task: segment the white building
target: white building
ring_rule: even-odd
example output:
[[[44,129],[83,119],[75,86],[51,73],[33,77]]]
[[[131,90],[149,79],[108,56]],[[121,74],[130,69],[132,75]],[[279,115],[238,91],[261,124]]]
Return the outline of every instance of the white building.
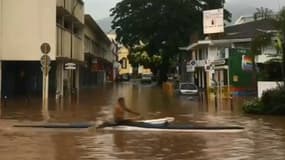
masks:
[[[276,32],[276,31],[271,20],[261,20],[257,21],[251,21],[247,23],[244,23],[230,26],[225,28],[225,34],[216,39],[210,39],[200,40],[185,47],[180,49],[184,50],[189,51],[190,56],[190,60],[188,64],[188,72],[191,72],[190,76],[191,81],[194,82],[201,88],[207,89],[213,85],[213,80],[217,81],[219,86],[223,87],[227,87],[229,84],[229,68],[227,64],[228,59],[230,54],[229,49],[234,48],[246,49],[251,50],[251,42],[254,37],[259,34],[263,32]],[[262,54],[255,57],[256,62],[261,64],[272,59],[273,56],[277,56],[277,52],[273,45],[266,46],[262,48]],[[196,66],[191,68],[192,63]]]
[[[40,61],[41,54],[40,45],[45,42],[49,43],[51,47],[49,55],[51,59],[50,84],[51,93],[61,96],[65,95],[71,91],[79,93],[80,69],[85,64],[84,53],[84,31],[85,25],[84,20],[84,2],[81,0],[0,0],[0,75],[1,85],[0,89],[2,94],[11,97],[23,94],[31,94],[40,95],[42,88],[42,77]],[[65,70],[65,63],[76,63],[76,70]],[[112,55],[108,54],[103,53],[104,59],[112,61]]]

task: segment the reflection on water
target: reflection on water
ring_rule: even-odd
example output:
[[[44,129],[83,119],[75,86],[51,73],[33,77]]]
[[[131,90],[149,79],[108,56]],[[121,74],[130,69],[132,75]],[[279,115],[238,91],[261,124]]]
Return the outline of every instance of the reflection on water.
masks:
[[[1,107],[0,111],[1,115],[0,128],[0,160],[13,160],[24,159],[31,160],[42,159],[50,160],[109,159],[152,159],[156,160],[191,159],[227,159],[225,160],[242,159],[281,160],[285,159],[285,130],[284,117],[256,116],[243,115],[240,110],[240,100],[235,99],[233,108],[230,107],[230,101],[220,101],[218,108],[215,109],[213,100],[201,102],[185,97],[170,96],[162,93],[161,89],[157,87],[145,86],[141,86],[135,83],[124,83],[120,85],[112,85],[85,91],[81,93],[79,104],[70,104],[66,101],[58,102],[50,102],[49,108],[42,108],[40,99],[35,99],[28,104],[20,101],[8,101],[6,105]],[[240,125],[246,128],[245,132],[237,133],[184,133],[120,132],[88,130],[72,130],[64,132],[57,130],[25,129],[15,129],[11,125],[23,121],[41,121],[46,120],[54,122],[75,122],[92,121],[109,119],[112,112],[112,107],[116,100],[119,96],[125,96],[128,106],[142,113],[144,118],[153,118],[167,116],[174,116],[179,123],[188,123],[222,125]]]

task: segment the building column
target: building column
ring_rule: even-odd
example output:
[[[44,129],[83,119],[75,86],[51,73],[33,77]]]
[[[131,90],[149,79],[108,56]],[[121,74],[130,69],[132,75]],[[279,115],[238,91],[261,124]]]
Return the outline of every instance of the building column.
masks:
[[[79,98],[80,84],[80,69],[79,64],[75,71],[75,81],[76,95],[76,102],[78,103],[79,102]]]
[[[64,94],[64,90],[63,85],[64,73],[63,75],[64,69],[63,64],[64,63],[60,62],[58,64],[57,62],[56,77],[57,84],[56,95],[56,99],[62,98]]]
[[[229,66],[227,69],[227,78],[226,76],[227,80],[227,87],[228,95],[230,98],[231,94],[230,83],[230,75]]]
[[[199,88],[202,88],[201,81],[202,83],[201,76],[201,72],[199,68],[198,73],[198,84]]]
[[[0,59],[0,104],[2,101],[2,62]]]
[[[205,73],[203,69],[201,70],[202,76],[202,88],[205,89]]]

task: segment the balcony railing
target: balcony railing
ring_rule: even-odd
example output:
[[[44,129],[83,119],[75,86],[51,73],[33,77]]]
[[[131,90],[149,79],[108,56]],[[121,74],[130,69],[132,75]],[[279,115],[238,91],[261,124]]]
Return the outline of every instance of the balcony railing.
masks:
[[[73,41],[72,50],[72,56],[71,53],[71,45],[70,47],[71,41],[71,33],[68,31],[58,26],[57,29],[57,57],[72,59],[82,61],[84,60],[83,45],[83,40],[74,35],[73,36],[72,43]]]

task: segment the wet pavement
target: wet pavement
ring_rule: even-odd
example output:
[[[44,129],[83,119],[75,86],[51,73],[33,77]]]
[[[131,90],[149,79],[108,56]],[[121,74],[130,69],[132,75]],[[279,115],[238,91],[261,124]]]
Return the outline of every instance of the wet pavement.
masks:
[[[58,103],[51,101],[48,109],[42,109],[40,99],[35,98],[29,103],[24,100],[8,100],[5,106],[2,104],[0,111],[0,159],[7,160],[70,160],[89,159],[104,160],[115,159],[172,160],[176,159],[211,160],[215,159],[230,160],[242,159],[257,160],[285,160],[285,117],[258,116],[246,115],[242,113],[241,108],[242,100],[235,98],[231,106],[231,102],[227,100],[220,101],[217,109],[214,105],[213,100],[200,102],[195,99],[190,99],[186,97],[182,97],[172,96],[163,92],[161,88],[150,85],[140,85],[137,83],[129,83],[125,82],[118,85],[110,85],[82,91],[79,102],[71,104],[67,102]],[[110,119],[113,105],[119,96],[124,96],[129,107],[141,113],[144,118],[156,118],[168,116],[172,116],[176,118],[176,123],[192,123],[202,125],[238,125],[246,127],[243,132],[235,133],[179,133],[141,132],[97,131],[94,129],[71,129],[67,130],[53,129],[23,129],[13,128],[12,125],[18,123],[37,122],[41,121],[60,122],[74,122],[101,121]]]

